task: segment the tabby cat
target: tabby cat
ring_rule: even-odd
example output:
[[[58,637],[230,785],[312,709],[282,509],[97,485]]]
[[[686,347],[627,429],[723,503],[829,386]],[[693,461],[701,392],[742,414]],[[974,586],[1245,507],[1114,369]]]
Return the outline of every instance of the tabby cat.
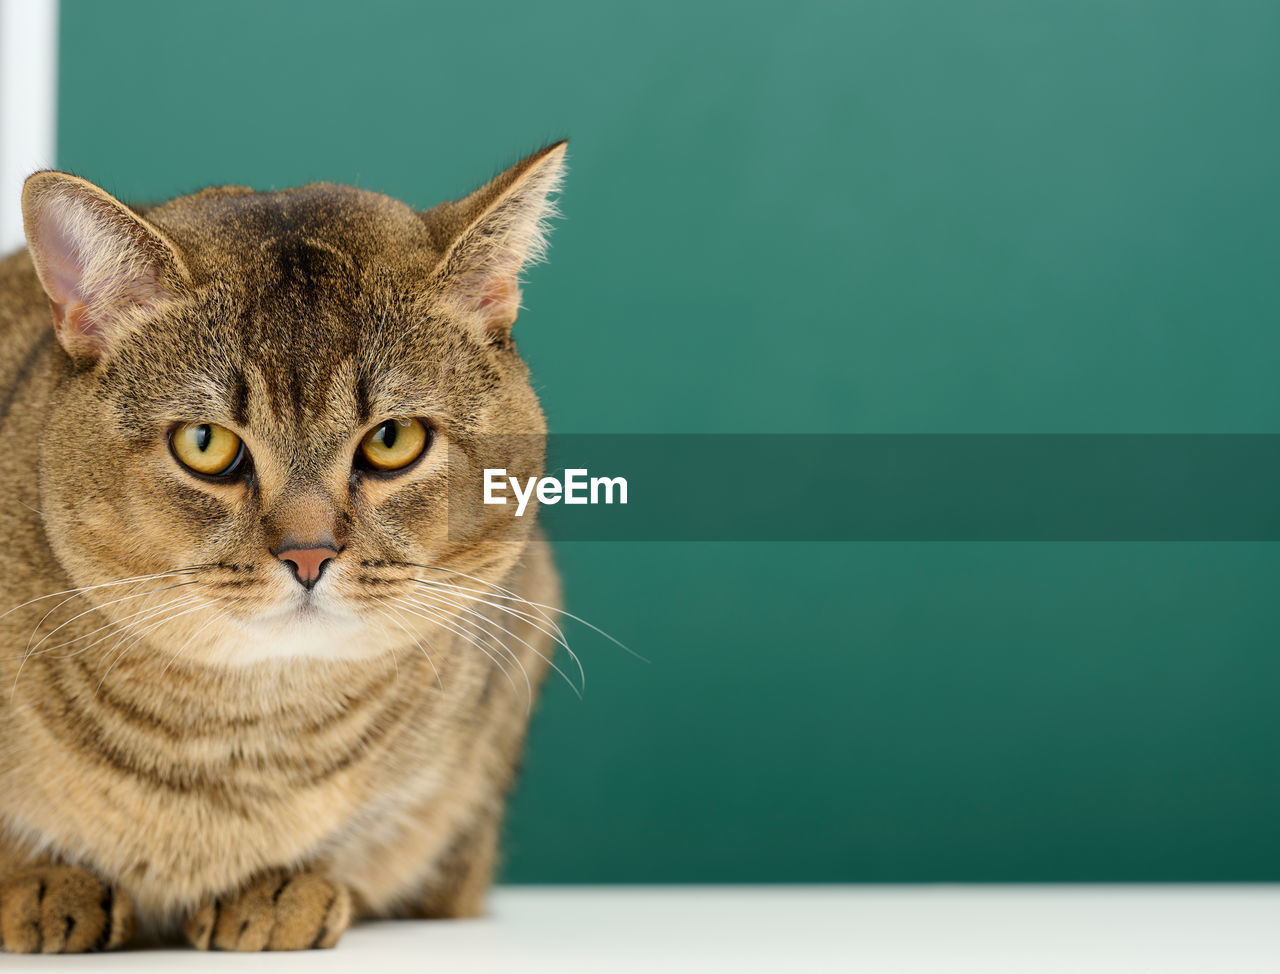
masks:
[[[503,467],[524,477],[542,474],[545,421],[509,332],[519,309],[521,268],[540,256],[566,150],[561,142],[530,156],[466,198],[422,212],[377,193],[324,183],[272,194],[236,187],[210,189],[151,208],[132,209],[83,179],[51,170],[30,176],[22,196],[28,248],[0,260],[0,612],[0,787],[0,943],[6,951],[57,953],[119,948],[135,937],[180,933],[200,949],[262,950],[331,947],[358,917],[462,917],[480,913],[494,867],[499,824],[535,693],[558,641],[559,580],[545,543],[528,521],[481,502],[484,467]]]

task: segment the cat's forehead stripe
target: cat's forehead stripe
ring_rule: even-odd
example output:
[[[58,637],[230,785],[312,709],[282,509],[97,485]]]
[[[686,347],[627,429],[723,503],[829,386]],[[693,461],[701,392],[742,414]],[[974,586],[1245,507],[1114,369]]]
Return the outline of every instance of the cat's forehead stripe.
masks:
[[[244,374],[242,372],[237,373],[234,391],[231,398],[231,416],[238,425],[242,427],[247,424],[249,415],[249,401],[250,391],[248,381]]]

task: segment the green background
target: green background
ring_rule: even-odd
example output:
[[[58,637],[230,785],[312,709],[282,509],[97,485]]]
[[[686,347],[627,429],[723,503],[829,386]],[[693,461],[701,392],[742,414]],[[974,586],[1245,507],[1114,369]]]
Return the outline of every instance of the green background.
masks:
[[[1277,432],[1280,7],[1265,2],[1048,2],[644,3],[219,3],[63,0],[59,163],[132,200],[157,199],[217,182],[280,187],[317,179],[353,182],[423,205],[459,195],[539,144],[568,134],[573,162],[549,264],[533,271],[517,333],[558,432]],[[589,677],[585,702],[553,683],[541,708],[509,828],[507,879],[520,881],[1280,880],[1280,780],[1276,763],[1280,550],[1268,544],[585,544],[561,545],[571,607],[652,659],[641,664],[585,629],[576,638]],[[745,456],[741,476],[771,476],[768,456]]]

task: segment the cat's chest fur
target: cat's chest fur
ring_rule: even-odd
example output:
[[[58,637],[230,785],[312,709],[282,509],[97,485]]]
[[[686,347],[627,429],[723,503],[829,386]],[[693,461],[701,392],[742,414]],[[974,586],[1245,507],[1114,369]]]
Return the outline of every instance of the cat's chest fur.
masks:
[[[349,833],[377,831],[382,810],[429,804],[463,758],[460,703],[483,689],[489,675],[460,658],[448,671],[453,695],[434,689],[431,668],[411,661],[353,671],[323,694],[307,679],[291,693],[239,701],[223,686],[215,693],[182,668],[170,668],[161,684],[143,661],[122,664],[103,679],[96,668],[74,659],[34,661],[22,675],[15,740],[26,741],[9,754],[17,773],[30,762],[28,781],[48,783],[0,800],[6,815],[40,829],[61,849],[78,850],[100,870],[123,878],[140,904],[160,915],[269,864],[322,857]],[[39,774],[38,763],[52,746],[66,761],[57,778]]]

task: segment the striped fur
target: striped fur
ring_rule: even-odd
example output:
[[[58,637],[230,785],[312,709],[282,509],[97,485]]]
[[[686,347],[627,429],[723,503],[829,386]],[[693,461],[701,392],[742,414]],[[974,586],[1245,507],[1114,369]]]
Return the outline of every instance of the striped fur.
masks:
[[[481,469],[498,465],[526,476],[542,473],[545,422],[510,336],[521,267],[537,254],[564,156],[561,144],[529,157],[465,200],[422,213],[378,194],[329,185],[264,195],[234,188],[209,190],[144,211],[130,211],[90,184],[54,173],[32,177],[27,197],[30,249],[0,260],[0,608],[0,682],[0,943],[6,950],[60,952],[124,946],[136,926],[151,933],[182,929],[197,948],[257,950],[332,947],[353,917],[476,915],[492,878],[503,806],[518,763],[530,709],[555,647],[559,581],[546,544],[528,522],[479,505]],[[253,455],[252,479],[207,483],[184,472],[168,452],[164,431],[179,421],[215,422],[237,431]],[[428,417],[437,437],[422,462],[396,478],[353,476],[351,460],[362,433],[388,416]],[[310,597],[269,552],[283,538],[327,532],[342,549]]]

